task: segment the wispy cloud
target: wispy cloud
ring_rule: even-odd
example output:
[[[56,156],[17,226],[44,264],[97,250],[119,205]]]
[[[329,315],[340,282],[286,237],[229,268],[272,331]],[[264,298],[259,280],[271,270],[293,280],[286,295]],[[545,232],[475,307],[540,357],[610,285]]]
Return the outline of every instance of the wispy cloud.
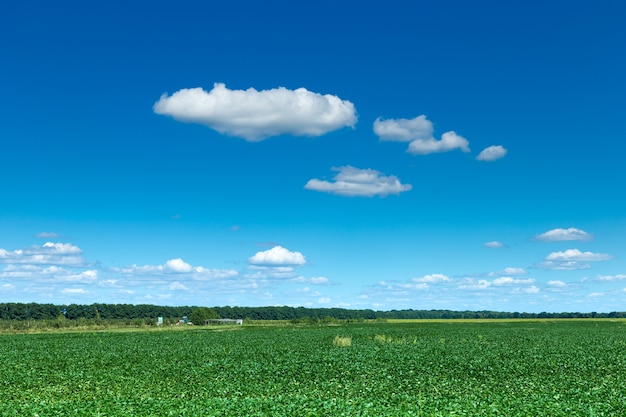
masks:
[[[553,252],[549,254],[546,258],[547,261],[605,261],[609,260],[613,258],[613,256],[609,254],[596,253],[590,252],[583,252],[577,249],[566,249],[568,250],[557,252]]]
[[[496,241],[489,241],[482,244],[486,247],[491,248],[501,248],[505,246],[502,242]]]
[[[41,232],[36,235],[37,238],[50,239],[55,239],[60,237],[61,236],[57,233],[53,232]]]
[[[10,251],[0,248],[0,264],[11,264],[15,263],[30,264],[70,265],[76,266],[86,264],[81,255],[82,251],[80,248],[69,243],[59,243],[47,242],[40,246],[36,245],[27,248]]]
[[[536,240],[547,242],[560,241],[588,241],[593,239],[592,235],[582,230],[575,228],[571,227],[566,229],[562,228],[558,228],[550,230],[546,232],[535,236]]]
[[[502,146],[498,145],[493,145],[495,146],[490,146],[482,150],[476,158],[476,160],[481,161],[489,162],[504,158],[507,153],[507,149]]]
[[[353,127],[357,121],[356,110],[351,102],[329,94],[324,95],[312,92],[304,88],[292,90],[283,87],[258,91],[252,87],[246,90],[231,90],[221,83],[216,83],[211,91],[207,92],[201,88],[182,89],[169,96],[164,94],[154,106],[155,113],[170,116],[180,121],[203,124],[223,134],[242,138],[249,141],[259,141],[271,136],[286,134],[297,136],[318,136],[345,127]]]
[[[440,140],[435,139],[433,135],[434,128],[432,122],[427,119],[425,115],[420,115],[413,119],[391,119],[383,120],[379,118],[375,120],[373,127],[374,133],[383,141],[390,141],[409,142],[407,152],[416,155],[424,155],[435,153],[447,152],[452,150],[459,149],[464,152],[470,152],[469,143],[465,138],[452,131],[444,132]]]
[[[357,196],[364,197],[368,197],[379,196],[383,197],[391,194],[396,195],[412,189],[411,184],[402,184],[396,176],[385,176],[381,172],[371,169],[361,169],[350,166],[345,166],[331,169],[339,172],[333,177],[333,181],[328,181],[316,179],[312,179],[307,182],[304,188],[310,190],[324,192],[344,196],[353,197]]]
[[[626,280],[626,274],[618,274],[616,275],[600,275],[595,278],[599,281],[619,281]]]

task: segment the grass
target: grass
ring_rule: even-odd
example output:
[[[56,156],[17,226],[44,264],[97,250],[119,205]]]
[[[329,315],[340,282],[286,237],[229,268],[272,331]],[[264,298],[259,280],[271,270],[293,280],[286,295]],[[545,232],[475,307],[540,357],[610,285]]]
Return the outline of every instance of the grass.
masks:
[[[86,332],[0,335],[0,355],[4,360],[0,372],[0,416],[195,416],[508,416],[626,416],[626,327],[623,321],[596,320],[588,321],[548,321],[482,322],[355,323],[338,326],[246,326],[218,331],[189,327],[151,331],[90,331]],[[339,348],[338,340],[350,340],[350,348]]]

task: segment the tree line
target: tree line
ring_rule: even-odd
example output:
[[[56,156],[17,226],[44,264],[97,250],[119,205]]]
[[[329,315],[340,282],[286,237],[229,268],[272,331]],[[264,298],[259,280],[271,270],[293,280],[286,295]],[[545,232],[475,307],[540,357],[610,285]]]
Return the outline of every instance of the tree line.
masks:
[[[402,310],[378,311],[367,309],[315,308],[280,306],[249,307],[224,306],[210,308],[211,317],[252,320],[322,321],[330,319],[339,320],[431,319],[484,319],[513,318],[626,318],[626,312],[599,313],[595,312],[547,312],[535,313],[487,311],[421,310],[406,309]],[[207,307],[189,306],[161,306],[145,304],[92,304],[86,305],[76,304],[62,305],[31,303],[0,303],[0,320],[16,320],[20,321],[37,320],[66,319],[70,320],[87,319],[117,320],[154,319],[161,317],[169,321],[175,321],[185,316],[190,318],[194,312],[206,312]]]

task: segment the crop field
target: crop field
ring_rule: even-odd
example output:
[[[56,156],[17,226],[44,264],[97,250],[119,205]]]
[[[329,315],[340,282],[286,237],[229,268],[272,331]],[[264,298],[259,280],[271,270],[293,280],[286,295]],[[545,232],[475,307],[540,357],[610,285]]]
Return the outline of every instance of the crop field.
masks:
[[[418,416],[626,416],[626,324],[622,321],[596,320],[562,321],[355,323],[332,326],[246,326],[234,328],[194,328],[123,332],[116,331],[0,335],[0,416]]]

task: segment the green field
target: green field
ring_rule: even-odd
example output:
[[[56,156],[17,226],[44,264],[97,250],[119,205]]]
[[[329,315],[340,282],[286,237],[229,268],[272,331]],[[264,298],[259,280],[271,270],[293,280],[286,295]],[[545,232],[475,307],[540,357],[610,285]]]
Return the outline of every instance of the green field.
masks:
[[[357,323],[334,326],[246,326],[235,328],[140,331],[117,331],[0,335],[0,416],[429,416],[626,416],[626,324],[622,321],[596,320],[574,321],[424,322],[396,323]]]

